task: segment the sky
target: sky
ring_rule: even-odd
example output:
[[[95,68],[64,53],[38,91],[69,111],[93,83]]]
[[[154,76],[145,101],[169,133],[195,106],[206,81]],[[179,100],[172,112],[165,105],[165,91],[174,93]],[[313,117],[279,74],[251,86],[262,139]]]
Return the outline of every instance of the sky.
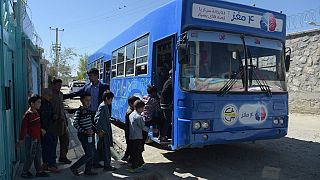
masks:
[[[27,12],[31,18],[37,32],[40,36],[42,40],[42,45],[45,50],[45,55],[50,61],[51,47],[55,40],[55,32],[50,30],[49,27],[64,29],[64,31],[59,33],[59,42],[63,48],[74,48],[78,54],[88,53],[89,55],[93,53],[132,24],[150,12],[171,0],[93,0],[89,1],[79,0],[27,0],[28,7]],[[297,32],[320,27],[308,25],[304,19],[299,19],[301,16],[320,24],[320,0],[226,0],[228,1],[248,5],[254,4],[258,7],[275,11],[281,11],[292,19],[292,24],[288,32]],[[78,64],[76,59],[71,65],[76,68]]]

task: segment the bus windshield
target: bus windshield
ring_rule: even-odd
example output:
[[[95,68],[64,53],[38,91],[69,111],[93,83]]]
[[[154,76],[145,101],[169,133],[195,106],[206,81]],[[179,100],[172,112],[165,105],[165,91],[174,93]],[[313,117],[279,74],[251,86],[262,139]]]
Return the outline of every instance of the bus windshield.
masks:
[[[191,32],[189,38],[189,48],[190,56],[186,63],[181,64],[180,77],[181,86],[184,90],[189,91],[217,92],[232,80],[236,81],[227,91],[234,92],[245,92],[245,80],[244,76],[245,56],[244,46],[239,34],[232,34],[212,32]],[[268,86],[268,89],[272,92],[282,92],[287,91],[286,87],[283,51],[283,44],[279,41],[267,39],[246,36],[245,39],[247,51],[247,62],[248,66],[247,70],[248,90],[250,92],[262,92],[261,81],[265,82],[263,86]]]

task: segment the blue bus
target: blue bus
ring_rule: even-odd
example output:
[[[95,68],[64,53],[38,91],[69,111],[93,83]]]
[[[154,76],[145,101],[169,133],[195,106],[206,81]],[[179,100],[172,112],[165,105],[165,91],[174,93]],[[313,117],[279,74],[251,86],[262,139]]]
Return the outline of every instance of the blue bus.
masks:
[[[101,70],[101,79],[110,85],[111,90],[115,95],[112,111],[112,117],[124,123],[128,97],[134,95],[141,98],[147,94],[146,90],[148,85],[155,85],[160,91],[168,76],[168,72],[172,68],[173,88],[173,104],[172,135],[170,143],[170,147],[174,150],[185,148],[202,147],[206,145],[279,138],[287,135],[288,119],[288,96],[285,71],[289,69],[290,56],[286,55],[285,39],[286,35],[286,16],[280,13],[253,7],[221,1],[203,0],[173,0],[148,14],[102,47],[89,57],[88,68],[97,67]],[[157,139],[149,133],[150,138]]]

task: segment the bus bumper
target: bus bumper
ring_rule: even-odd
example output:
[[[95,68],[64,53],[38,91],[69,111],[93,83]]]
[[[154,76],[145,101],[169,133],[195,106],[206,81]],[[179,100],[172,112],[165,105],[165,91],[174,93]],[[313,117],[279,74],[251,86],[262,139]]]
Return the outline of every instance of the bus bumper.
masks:
[[[283,137],[287,135],[287,128],[274,128],[270,129],[266,129],[248,130],[243,131],[223,132],[217,132],[203,133],[191,134],[190,141],[190,143],[183,145],[182,144],[176,149],[187,148],[202,147],[207,145],[218,144],[224,144],[236,142],[240,142],[251,141],[269,139],[277,139]]]

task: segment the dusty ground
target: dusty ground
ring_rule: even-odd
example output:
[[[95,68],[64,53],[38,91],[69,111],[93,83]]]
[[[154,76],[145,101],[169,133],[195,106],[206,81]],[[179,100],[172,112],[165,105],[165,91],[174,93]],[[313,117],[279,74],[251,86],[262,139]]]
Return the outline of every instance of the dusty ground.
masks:
[[[113,164],[120,168],[114,173],[108,173],[100,172],[98,176],[90,178],[95,180],[104,179],[120,179],[124,178],[141,179],[233,179],[250,179],[254,180],[261,179],[269,179],[273,180],[284,179],[320,180],[320,116],[316,116],[304,114],[290,114],[289,129],[288,136],[277,140],[270,140],[258,141],[254,144],[250,142],[246,143],[239,143],[224,145],[214,145],[199,149],[185,149],[176,152],[158,149],[152,146],[146,145],[146,150],[143,154],[148,167],[146,172],[139,174],[131,174],[126,170],[128,167],[125,163],[113,160]],[[82,152],[76,137],[74,128],[70,128],[71,140],[71,149],[68,156],[74,160],[80,157]],[[54,174],[49,178],[44,178],[47,180],[60,179],[87,179],[87,177],[76,178],[66,169],[59,174]],[[121,129],[114,127],[114,133],[117,138],[117,142],[121,145],[123,133]],[[62,169],[68,166],[61,166]]]
[[[290,114],[289,132],[287,137],[276,140],[257,141],[256,143],[239,143],[224,145],[216,145],[210,146],[200,149],[187,149],[174,152],[162,150],[146,145],[147,149],[144,153],[145,160],[149,163],[150,168],[149,172],[157,172],[167,179],[192,178],[199,179],[309,179],[320,179],[320,116],[316,116],[301,114]]]

